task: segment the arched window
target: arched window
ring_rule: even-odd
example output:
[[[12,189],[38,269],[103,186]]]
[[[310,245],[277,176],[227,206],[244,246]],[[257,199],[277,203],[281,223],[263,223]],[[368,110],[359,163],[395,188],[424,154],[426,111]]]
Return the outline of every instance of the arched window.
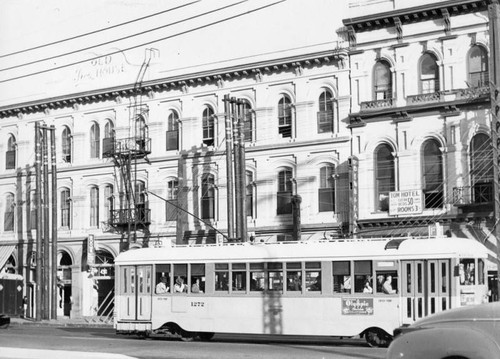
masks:
[[[4,219],[4,231],[14,231],[15,205],[15,199],[14,194],[10,193],[8,193],[5,197]]]
[[[72,135],[70,129],[66,126],[64,126],[63,129],[61,138],[62,150],[62,160],[67,163],[71,163],[72,159]]]
[[[135,126],[135,141],[140,151],[145,151],[147,150],[146,145],[148,137],[148,129],[146,124],[145,117],[141,114],[136,117]]]
[[[335,181],[334,177],[335,171],[335,167],[332,165],[327,165],[320,168],[319,179],[318,198],[319,208],[319,212],[335,211]]]
[[[470,148],[471,170],[471,199],[473,203],[491,203],[493,199],[493,153],[491,141],[489,136],[480,132],[474,136],[471,142]]]
[[[209,106],[205,106],[207,107],[203,110],[202,117],[203,142],[204,145],[209,146],[214,146],[215,141],[214,140],[215,129],[214,120],[214,110]]]
[[[374,90],[375,100],[381,100],[392,99],[392,76],[389,63],[386,61],[381,60],[377,61],[374,67]]]
[[[433,93],[439,91],[439,68],[435,56],[429,53],[425,53],[421,58],[420,67],[420,89],[422,94]]]
[[[388,211],[389,207],[389,192],[395,190],[395,168],[393,150],[388,144],[380,144],[375,150],[375,190],[376,210],[381,211]]]
[[[91,127],[90,132],[90,151],[91,149],[90,157],[93,158],[99,158],[100,154],[100,128],[98,124],[94,122]]]
[[[135,185],[135,206],[137,210],[137,218],[139,222],[144,223],[149,222],[149,218],[148,199],[145,185],[145,181],[138,180]]]
[[[425,208],[442,208],[444,204],[443,169],[443,159],[439,144],[436,140],[426,140],[422,147],[422,160],[423,172],[422,184],[424,196],[424,204]]]
[[[113,185],[109,184],[106,184],[104,188],[104,207],[106,219],[109,221],[113,218],[112,213],[114,209],[114,189]]]
[[[282,95],[278,103],[278,131],[280,135],[284,138],[292,138],[292,106],[291,99],[286,95]]]
[[[215,193],[214,176],[211,174],[203,174],[201,190],[202,190],[201,197],[201,219],[211,219],[215,218]]]
[[[103,148],[103,157],[113,156],[112,155],[114,151],[115,139],[115,134],[114,125],[112,121],[108,120],[105,125],[104,129]]]
[[[168,116],[167,122],[166,143],[166,150],[179,150],[179,115],[176,110],[171,110]]]
[[[93,227],[98,227],[99,223],[99,188],[95,186],[94,186],[90,188],[90,226]]]
[[[246,215],[253,218],[254,216],[254,185],[253,180],[254,182],[254,176],[252,171],[246,171]]]
[[[317,115],[318,127],[318,133],[322,133],[333,132],[334,128],[334,113],[333,96],[330,91],[325,89],[320,95],[318,100],[319,110]]]
[[[253,118],[254,116],[254,111],[252,110],[251,105],[248,101],[244,101],[242,105],[243,133],[245,143],[246,142],[252,142],[255,140],[254,137],[254,122]]]
[[[169,179],[167,182],[167,187],[166,200],[167,198],[166,207],[166,221],[173,221],[177,220],[178,208],[177,209],[178,203],[178,179]]]
[[[468,79],[470,86],[477,87],[487,86],[489,80],[488,55],[486,49],[483,47],[478,45],[474,45],[469,52],[468,65],[469,74]]]
[[[60,216],[61,220],[60,224],[62,228],[70,229],[71,227],[71,207],[70,190],[67,188],[63,188],[60,193]]]
[[[17,149],[16,138],[12,135],[10,135],[7,142],[6,161],[6,169],[15,169],[16,165],[16,147]]]
[[[287,167],[279,171],[278,176],[277,201],[277,214],[292,214],[292,203],[293,187],[292,178],[293,174],[292,169]]]

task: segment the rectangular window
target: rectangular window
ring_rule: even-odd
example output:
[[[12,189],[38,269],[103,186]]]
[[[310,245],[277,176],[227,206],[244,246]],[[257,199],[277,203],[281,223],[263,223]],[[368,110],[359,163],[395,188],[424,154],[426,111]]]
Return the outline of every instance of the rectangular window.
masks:
[[[301,292],[302,288],[302,262],[291,262],[286,264],[286,278],[287,284],[286,288],[287,292]]]
[[[16,150],[10,150],[6,151],[6,169],[15,169],[16,163]]]
[[[472,258],[462,258],[461,260],[460,258],[459,270],[459,274],[460,284],[463,285],[474,285],[475,283],[475,260]]]
[[[191,264],[191,293],[203,293],[205,290],[205,264]]]
[[[267,273],[268,277],[268,287],[267,287],[269,291],[282,291],[283,289],[283,273],[282,269],[283,267],[282,263],[267,263],[267,267],[268,271]]]
[[[398,272],[395,270],[376,270],[376,292],[379,293],[390,294],[394,294],[398,293]],[[433,286],[435,287],[435,277],[433,274],[429,279]]]
[[[322,286],[321,283],[321,262],[305,262],[305,283],[307,291],[321,291]]]
[[[250,263],[250,291],[263,291],[265,287],[265,280],[264,263]]]
[[[174,270],[173,277],[175,278],[174,283],[174,293],[186,293],[187,291],[187,264],[174,264]]]
[[[231,282],[232,280],[232,290],[236,292],[239,292],[246,291],[246,264],[244,263],[233,263],[231,267],[232,267],[232,271],[231,273],[232,277]]]
[[[367,281],[371,281],[372,275],[372,261],[354,261],[354,285],[355,293],[363,293],[365,288],[365,284]]]
[[[334,293],[350,293],[352,285],[351,284],[351,270],[349,261],[340,261],[338,262],[333,262],[333,289]]]
[[[156,294],[164,294],[170,292],[172,287],[171,282],[171,268],[170,264],[161,264],[156,266],[155,279],[156,286],[155,291]]]
[[[229,264],[227,263],[215,263],[215,291],[223,291],[227,292],[228,290],[229,276]]]

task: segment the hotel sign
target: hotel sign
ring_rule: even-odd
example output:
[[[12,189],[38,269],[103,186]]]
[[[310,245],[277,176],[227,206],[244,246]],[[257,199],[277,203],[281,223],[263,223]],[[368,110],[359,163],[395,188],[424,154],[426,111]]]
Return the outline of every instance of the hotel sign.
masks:
[[[395,191],[389,193],[389,215],[405,215],[418,214],[422,213],[423,209],[423,195],[421,190],[407,190],[403,191]]]

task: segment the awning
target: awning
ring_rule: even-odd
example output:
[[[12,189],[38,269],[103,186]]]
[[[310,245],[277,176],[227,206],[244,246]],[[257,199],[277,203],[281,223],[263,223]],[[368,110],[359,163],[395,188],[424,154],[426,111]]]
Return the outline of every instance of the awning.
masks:
[[[12,254],[14,250],[16,245],[14,244],[10,244],[12,245],[0,245],[0,270],[3,268],[11,254]]]

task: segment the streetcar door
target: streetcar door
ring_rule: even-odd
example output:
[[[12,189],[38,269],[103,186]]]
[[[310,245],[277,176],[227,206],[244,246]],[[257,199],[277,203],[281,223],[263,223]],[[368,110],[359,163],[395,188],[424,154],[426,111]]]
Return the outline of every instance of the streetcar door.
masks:
[[[137,295],[136,320],[147,320],[151,319],[151,313],[152,291],[152,266],[137,266]]]
[[[125,319],[132,320],[136,319],[136,266],[121,266],[120,269],[120,287],[119,294],[117,297],[119,301],[118,303],[119,311],[118,315],[120,319]]]
[[[120,266],[121,276],[120,289],[118,299],[119,297],[119,319],[132,320],[147,320],[151,318],[151,292],[152,280],[151,276],[152,270],[151,266]]]
[[[413,261],[401,261],[402,269],[402,324],[410,324],[419,319],[423,318],[425,315],[425,304],[426,306],[425,297],[425,264],[423,260],[417,260]]]
[[[450,303],[449,295],[450,279],[449,267],[450,268],[449,260],[429,260],[427,263],[427,279],[428,277],[427,286],[427,315],[429,315],[449,309]]]

